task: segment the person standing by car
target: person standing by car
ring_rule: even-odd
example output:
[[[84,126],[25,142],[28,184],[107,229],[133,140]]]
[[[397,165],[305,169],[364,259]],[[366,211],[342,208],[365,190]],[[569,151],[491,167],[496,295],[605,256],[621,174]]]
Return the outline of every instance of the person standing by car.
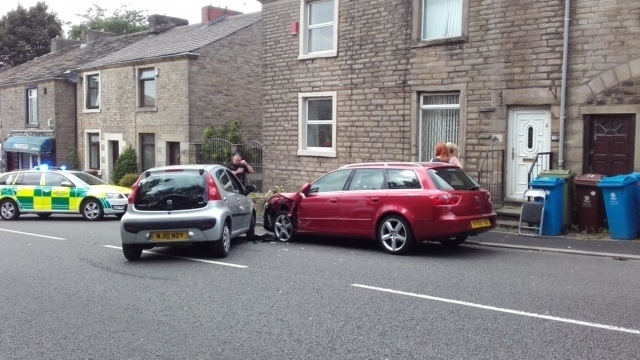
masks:
[[[449,150],[449,163],[462,169],[462,165],[460,161],[457,156],[458,154],[458,149],[457,145],[451,142],[447,142],[446,145]]]
[[[246,179],[245,173],[254,174],[255,172],[251,165],[247,161],[243,159],[242,152],[236,151],[233,156],[231,162],[227,166],[236,176],[242,183],[244,185],[246,185],[245,181]]]
[[[431,158],[431,162],[450,162],[450,153],[449,149],[445,143],[441,142],[437,144],[435,149],[436,155],[432,160]]]

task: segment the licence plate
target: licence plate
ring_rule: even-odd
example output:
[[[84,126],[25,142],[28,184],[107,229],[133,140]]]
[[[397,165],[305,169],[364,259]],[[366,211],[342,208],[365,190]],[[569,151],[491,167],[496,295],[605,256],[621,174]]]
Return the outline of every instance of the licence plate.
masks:
[[[164,241],[177,241],[188,240],[188,232],[186,231],[169,231],[165,232],[156,232],[152,233],[152,240],[161,242]]]
[[[491,225],[490,221],[487,219],[481,219],[479,220],[472,220],[471,223],[471,227],[474,228],[487,227]]]

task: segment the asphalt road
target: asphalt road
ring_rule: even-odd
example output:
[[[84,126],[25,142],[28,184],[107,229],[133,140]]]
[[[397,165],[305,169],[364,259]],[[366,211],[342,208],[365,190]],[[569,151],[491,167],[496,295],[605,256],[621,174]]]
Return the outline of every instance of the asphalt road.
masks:
[[[120,249],[119,222],[115,218],[95,223],[83,221],[80,217],[53,216],[47,220],[25,215],[15,222],[0,222],[0,359],[633,359],[640,355],[640,261],[620,261],[609,258],[464,245],[450,250],[435,244],[424,246],[411,256],[390,256],[373,243],[310,238],[294,243],[250,242],[241,237],[233,243],[230,256],[224,259],[206,258],[191,250],[156,249],[144,253],[139,262],[126,262]]]

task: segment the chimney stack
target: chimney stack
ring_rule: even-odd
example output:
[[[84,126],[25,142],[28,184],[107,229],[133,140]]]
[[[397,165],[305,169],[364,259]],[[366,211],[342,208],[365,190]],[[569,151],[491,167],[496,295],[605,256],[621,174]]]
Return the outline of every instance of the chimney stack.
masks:
[[[202,16],[202,24],[205,25],[210,23],[221,19],[228,16],[240,15],[244,13],[217,7],[209,5],[203,7],[201,12]]]
[[[189,25],[189,20],[179,18],[166,16],[162,15],[155,14],[149,16],[148,19],[149,32],[154,33],[159,33],[177,26],[182,26]]]

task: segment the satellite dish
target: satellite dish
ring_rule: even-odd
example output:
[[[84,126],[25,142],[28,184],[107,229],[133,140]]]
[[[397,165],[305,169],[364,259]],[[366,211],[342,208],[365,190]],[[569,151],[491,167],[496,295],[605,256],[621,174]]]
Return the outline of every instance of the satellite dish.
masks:
[[[79,74],[74,72],[70,72],[67,76],[70,82],[75,83],[77,83],[79,80]]]

